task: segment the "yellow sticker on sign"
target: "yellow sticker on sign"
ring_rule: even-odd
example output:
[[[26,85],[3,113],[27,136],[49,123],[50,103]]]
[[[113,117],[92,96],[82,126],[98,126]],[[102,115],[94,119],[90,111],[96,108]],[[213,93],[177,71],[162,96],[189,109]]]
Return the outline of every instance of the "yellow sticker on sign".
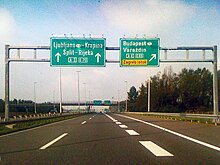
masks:
[[[127,66],[144,66],[148,64],[148,60],[122,60],[122,65]]]

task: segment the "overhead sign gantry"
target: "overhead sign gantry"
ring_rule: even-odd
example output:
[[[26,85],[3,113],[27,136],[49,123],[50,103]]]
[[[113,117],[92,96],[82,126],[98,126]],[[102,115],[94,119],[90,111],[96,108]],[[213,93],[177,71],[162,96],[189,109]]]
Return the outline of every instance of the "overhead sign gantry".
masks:
[[[217,69],[217,46],[201,47],[188,47],[166,48],[161,48],[159,45],[159,38],[151,39],[153,40],[136,38],[134,39],[120,39],[120,47],[106,47],[105,40],[104,38],[97,39],[91,38],[66,38],[68,37],[59,38],[51,37],[51,46],[15,46],[5,45],[5,121],[9,120],[9,109],[10,89],[9,91],[10,83],[10,62],[50,62],[51,66],[105,66],[105,62],[110,63],[120,63],[120,66],[159,66],[159,62],[167,63],[176,62],[174,63],[187,62],[207,62],[212,63],[213,67],[213,114],[218,116],[218,92]],[[168,51],[186,51],[186,59],[168,59],[167,57]],[[105,50],[115,50],[120,51],[120,61],[118,60],[106,59],[105,54]],[[51,50],[51,54],[50,59],[37,58],[37,50]],[[189,51],[203,51],[203,59],[189,59]],[[19,51],[24,49],[33,50],[33,58],[22,58]],[[206,51],[212,51],[213,55],[213,59],[206,59],[205,54]],[[10,57],[10,50],[17,50],[17,58]],[[159,51],[164,51],[164,59],[159,58]]]

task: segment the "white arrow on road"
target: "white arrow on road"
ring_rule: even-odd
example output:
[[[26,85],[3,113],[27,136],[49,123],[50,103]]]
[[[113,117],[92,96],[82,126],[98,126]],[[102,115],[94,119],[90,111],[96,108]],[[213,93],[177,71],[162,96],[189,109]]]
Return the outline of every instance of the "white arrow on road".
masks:
[[[59,52],[54,56],[57,58],[57,62],[59,62],[61,55]]]
[[[151,56],[152,56],[149,61],[149,62],[153,60],[154,59],[156,59],[156,54],[152,54]]]
[[[99,63],[99,59],[101,58],[101,54],[97,53],[95,56],[97,59],[97,63]]]

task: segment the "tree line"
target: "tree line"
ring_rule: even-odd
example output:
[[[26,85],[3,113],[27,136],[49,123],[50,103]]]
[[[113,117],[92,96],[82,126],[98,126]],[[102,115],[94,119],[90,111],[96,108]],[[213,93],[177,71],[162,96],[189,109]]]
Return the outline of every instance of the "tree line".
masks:
[[[15,99],[15,98],[9,102],[10,112],[21,112],[34,113],[34,102],[31,100]],[[53,104],[49,102],[44,102],[46,103],[38,104],[37,107],[37,112],[40,113],[47,113],[51,110],[54,109],[54,104]],[[5,111],[5,101],[2,99],[0,99],[0,113],[4,113]],[[56,106],[56,109],[60,108]]]
[[[213,75],[209,70],[205,68],[201,69],[199,68],[195,70],[189,69],[184,68],[179,74],[174,73],[171,67],[165,69],[163,74],[158,74],[150,78],[150,110],[153,112],[205,112],[212,111],[213,105]],[[128,93],[128,111],[147,111],[148,103],[147,99],[148,95],[148,86],[147,81],[140,86],[138,90],[133,86],[130,89]],[[220,69],[218,72],[218,84],[220,84]],[[220,95],[220,87],[219,90]]]

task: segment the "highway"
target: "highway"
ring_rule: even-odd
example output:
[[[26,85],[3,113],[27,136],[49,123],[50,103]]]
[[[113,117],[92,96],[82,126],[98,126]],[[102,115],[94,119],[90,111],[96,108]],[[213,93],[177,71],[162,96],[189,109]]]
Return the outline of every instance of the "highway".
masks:
[[[220,127],[211,125],[153,118],[149,117],[131,114],[127,115],[123,114],[113,114],[93,113],[76,118],[44,126],[7,135],[0,136],[0,164],[6,164],[11,165],[16,164],[21,165],[26,164],[30,165],[49,164],[73,164],[75,165],[80,164],[99,165],[149,164],[194,164],[220,164]]]

